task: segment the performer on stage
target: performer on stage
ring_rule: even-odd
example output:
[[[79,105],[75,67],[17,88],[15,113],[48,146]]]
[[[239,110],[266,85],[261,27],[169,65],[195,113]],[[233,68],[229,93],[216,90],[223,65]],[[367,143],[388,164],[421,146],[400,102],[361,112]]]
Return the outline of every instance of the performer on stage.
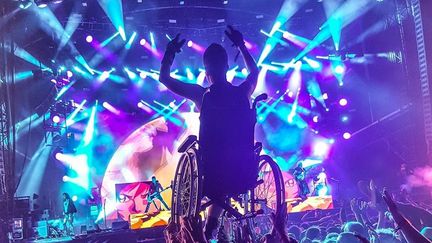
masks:
[[[158,199],[164,206],[167,210],[171,210],[170,209],[164,200],[161,195],[161,192],[165,190],[163,188],[155,176],[152,176],[152,181],[149,192],[147,196],[147,205],[145,211],[145,213],[147,213],[149,209],[152,202],[158,211],[160,210],[157,206],[155,200],[156,199]]]
[[[73,226],[74,216],[77,211],[77,210],[73,202],[73,201],[68,193],[63,193],[63,211],[64,217],[63,222],[64,230],[66,235],[73,235],[74,231],[73,230]]]
[[[306,181],[306,171],[303,167],[302,162],[299,162],[296,168],[294,169],[293,174],[294,177],[296,181],[299,186],[299,197],[303,200],[307,199],[307,196],[310,192],[308,185]]]
[[[328,194],[328,185],[327,176],[324,168],[322,168],[320,173],[314,178],[314,191],[312,194],[312,195],[319,196],[324,196]]]

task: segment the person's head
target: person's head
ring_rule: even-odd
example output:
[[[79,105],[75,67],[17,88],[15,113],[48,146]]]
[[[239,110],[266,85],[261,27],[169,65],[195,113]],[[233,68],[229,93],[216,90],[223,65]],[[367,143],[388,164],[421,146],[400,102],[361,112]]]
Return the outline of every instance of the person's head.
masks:
[[[226,51],[224,47],[219,44],[213,43],[204,51],[203,60],[207,79],[212,83],[226,81],[226,73],[229,67],[228,64],[228,56]]]
[[[308,229],[307,229],[306,233],[306,237],[312,240],[319,239],[320,237],[320,233],[321,233],[319,228],[314,226],[313,226]]]
[[[339,235],[336,242],[339,243],[353,243],[360,242],[359,240],[355,235],[355,234],[348,232],[344,232]]]
[[[381,228],[376,230],[378,240],[375,240],[375,242],[384,243],[395,243],[400,242],[397,238],[392,229],[388,228]]]
[[[324,242],[336,242],[337,239],[339,235],[338,233],[328,233],[325,238]]]
[[[347,232],[359,235],[365,238],[368,238],[368,232],[364,226],[360,223],[355,221],[351,221],[346,223],[345,224],[343,227],[343,232]]]
[[[151,179],[153,183],[156,183],[157,180],[155,176],[151,176],[153,177]]]
[[[70,195],[67,193],[63,193],[63,200],[65,201],[70,199]]]
[[[327,228],[327,234],[335,233],[338,234],[341,232],[340,228],[339,228],[335,226],[330,226],[332,227]]]
[[[300,236],[302,231],[298,226],[294,225],[292,225],[292,226],[288,228],[288,233],[293,234],[296,239],[300,239]]]

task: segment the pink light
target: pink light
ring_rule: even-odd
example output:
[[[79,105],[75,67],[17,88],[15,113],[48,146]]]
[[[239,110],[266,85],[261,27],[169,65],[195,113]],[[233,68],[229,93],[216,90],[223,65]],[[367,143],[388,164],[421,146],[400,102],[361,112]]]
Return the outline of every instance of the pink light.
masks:
[[[305,38],[303,38],[295,35],[288,32],[284,32],[283,35],[284,38],[290,42],[301,48],[305,48],[308,44],[305,40],[303,41],[301,40]]]
[[[86,42],[91,43],[93,41],[93,37],[90,35],[89,34],[86,38]]]
[[[143,103],[142,102],[138,102],[140,103],[137,103],[137,106],[141,109],[147,112],[148,113],[152,113],[152,109],[147,106]]]
[[[144,46],[146,44],[146,40],[143,38],[142,38],[139,43],[140,43],[141,46]]]
[[[343,138],[347,140],[351,138],[351,134],[347,132],[346,131],[343,135]]]
[[[342,106],[346,106],[348,103],[346,99],[344,98],[343,98],[339,100],[339,104]]]
[[[121,112],[116,108],[112,106],[112,105],[107,102],[103,102],[102,106],[111,112],[117,115],[120,115]]]
[[[152,55],[154,55],[158,60],[162,60],[162,55],[157,49],[153,49],[149,43],[147,42],[145,42],[144,45],[142,45],[145,49],[152,53]],[[140,43],[141,45],[141,40]]]
[[[69,69],[66,73],[67,73],[67,77],[70,78],[74,75],[73,74]]]
[[[253,48],[253,44],[245,40],[244,43],[245,41],[245,47],[249,50],[251,50]]]
[[[54,115],[56,116],[53,116],[52,121],[55,123],[59,123],[60,121],[60,117],[58,115]]]
[[[204,47],[203,47],[198,44],[191,41],[188,41],[187,45],[196,51],[202,54],[203,52],[204,54]]]

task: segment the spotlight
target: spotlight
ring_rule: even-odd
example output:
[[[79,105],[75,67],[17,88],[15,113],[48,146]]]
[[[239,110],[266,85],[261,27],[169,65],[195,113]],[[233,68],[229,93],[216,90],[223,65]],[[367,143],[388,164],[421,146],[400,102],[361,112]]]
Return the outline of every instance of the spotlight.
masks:
[[[48,6],[46,3],[41,3],[43,4],[39,4],[38,7],[40,8],[44,8]]]
[[[55,123],[59,123],[60,121],[60,117],[58,115],[54,115],[52,118],[52,121]]]
[[[347,101],[345,98],[343,98],[339,100],[339,104],[342,106],[346,106],[348,102]]]
[[[91,43],[93,41],[93,37],[90,35],[89,34],[86,38],[86,42]]]
[[[142,38],[139,43],[140,43],[141,46],[144,46],[146,44],[146,40],[143,38]]]
[[[189,47],[192,47],[193,45],[193,43],[190,39],[187,43],[188,48]]]
[[[313,122],[318,123],[318,116],[314,116],[313,118]]]
[[[323,93],[322,96],[323,99],[326,100],[328,99],[328,94],[327,93]]]
[[[340,75],[344,73],[345,71],[345,67],[342,65],[337,65],[334,69],[334,70],[336,74],[340,74]]]
[[[147,75],[145,72],[140,72],[139,74],[140,78],[145,79],[146,79]]]
[[[347,122],[349,119],[349,117],[345,115],[341,117],[341,121],[343,122]]]
[[[241,71],[243,75],[247,76],[248,74],[248,70],[245,68],[244,67]]]
[[[343,135],[343,138],[347,140],[351,138],[351,134],[347,132],[346,131]]]
[[[70,78],[74,75],[73,74],[72,72],[68,70],[66,73],[68,78]]]
[[[72,195],[72,199],[71,197],[72,201],[74,201],[74,202],[78,200],[78,198],[75,194],[73,197]]]
[[[68,177],[67,176],[63,176],[62,178],[63,182],[64,182],[68,181]]]

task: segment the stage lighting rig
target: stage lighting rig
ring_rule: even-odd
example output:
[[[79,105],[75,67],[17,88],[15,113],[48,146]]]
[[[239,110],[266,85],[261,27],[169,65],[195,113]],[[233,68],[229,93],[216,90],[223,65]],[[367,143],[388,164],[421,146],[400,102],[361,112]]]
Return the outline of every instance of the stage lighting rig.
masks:
[[[58,4],[62,2],[64,0],[34,0],[35,4],[40,8],[44,8],[48,6],[48,5],[52,3],[54,4]]]

